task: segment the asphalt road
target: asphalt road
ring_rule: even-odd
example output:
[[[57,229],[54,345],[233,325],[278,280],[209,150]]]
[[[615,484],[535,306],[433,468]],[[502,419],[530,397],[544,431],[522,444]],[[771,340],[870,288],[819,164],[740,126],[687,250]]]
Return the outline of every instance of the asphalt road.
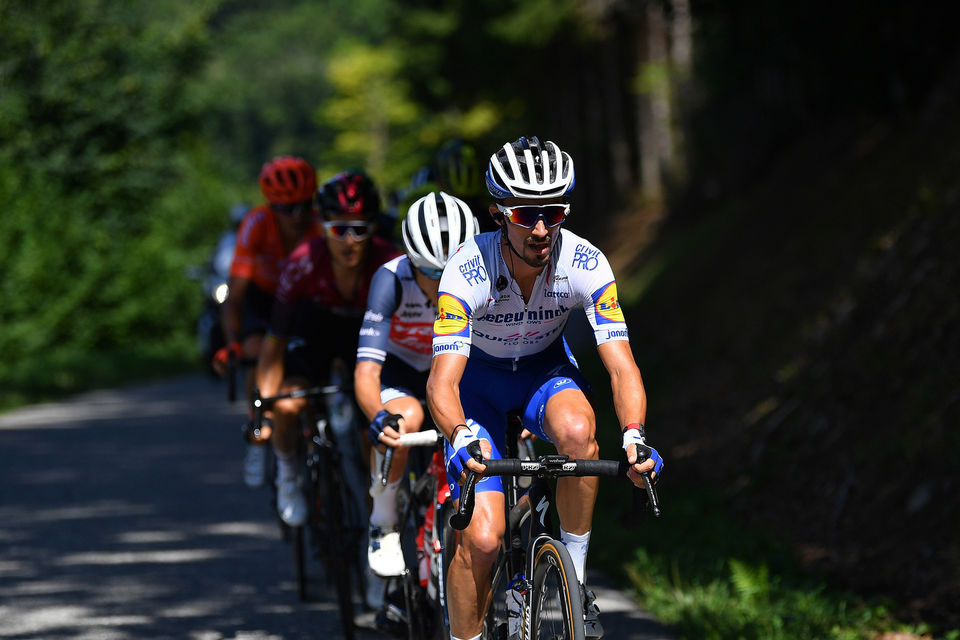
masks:
[[[226,402],[224,385],[198,375],[140,387],[86,394],[63,402],[30,407],[0,416],[0,638],[59,638],[108,640],[134,638],[204,640],[265,640],[342,637],[335,605],[320,579],[311,585],[313,601],[302,604],[297,598],[290,547],[281,538],[267,489],[249,490],[240,479],[242,409]],[[610,588],[597,588],[607,639],[658,640],[670,636],[628,597]],[[360,640],[387,637],[371,629],[361,629]],[[595,587],[604,582],[596,575]]]

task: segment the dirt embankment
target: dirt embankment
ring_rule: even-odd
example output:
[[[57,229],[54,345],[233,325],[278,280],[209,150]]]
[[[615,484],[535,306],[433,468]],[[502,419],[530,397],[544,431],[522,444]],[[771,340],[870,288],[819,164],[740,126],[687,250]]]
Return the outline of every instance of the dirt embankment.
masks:
[[[891,597],[902,615],[958,627],[960,618],[960,475],[956,471],[960,457],[960,129],[954,115],[960,111],[960,90],[944,86],[921,115],[900,121],[838,126],[795,147],[743,199],[702,216],[691,228],[666,228],[658,245],[697,235],[699,240],[687,243],[684,257],[656,281],[633,317],[631,335],[644,336],[645,373],[651,381],[651,415],[672,429],[657,436],[667,442],[675,478],[722,485],[733,509],[789,539],[805,562],[824,570],[840,584],[865,594]],[[710,234],[696,231],[710,224]]]

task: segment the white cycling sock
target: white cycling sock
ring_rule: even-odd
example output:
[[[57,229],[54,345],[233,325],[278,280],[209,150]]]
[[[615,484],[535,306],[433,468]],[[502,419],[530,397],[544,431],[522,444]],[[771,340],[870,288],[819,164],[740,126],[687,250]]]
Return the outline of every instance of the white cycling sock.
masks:
[[[397,512],[396,499],[400,484],[401,478],[396,481],[388,483],[378,494],[373,497],[373,504],[370,519],[370,524],[384,529],[392,529],[397,523],[398,516]],[[380,483],[379,477],[373,479],[373,482]]]
[[[450,635],[451,640],[480,640],[482,634],[479,634],[471,638],[467,639],[462,639],[458,638],[451,633],[451,637]]]
[[[585,584],[585,565],[591,532],[588,531],[583,534],[573,534],[566,531],[561,528],[561,540],[572,558],[577,574],[578,578],[581,584]]]
[[[295,451],[283,453],[274,448],[274,453],[277,459],[278,477],[278,481],[297,477],[299,475],[297,467],[296,455]]]

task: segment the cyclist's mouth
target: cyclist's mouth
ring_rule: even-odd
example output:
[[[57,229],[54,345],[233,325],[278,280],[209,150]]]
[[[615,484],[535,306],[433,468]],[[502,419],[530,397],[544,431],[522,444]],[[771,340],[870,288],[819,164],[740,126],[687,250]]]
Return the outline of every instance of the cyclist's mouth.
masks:
[[[528,245],[530,249],[534,252],[534,254],[541,257],[549,253],[551,247],[551,243],[549,237],[546,241],[540,242],[532,241],[528,241]]]

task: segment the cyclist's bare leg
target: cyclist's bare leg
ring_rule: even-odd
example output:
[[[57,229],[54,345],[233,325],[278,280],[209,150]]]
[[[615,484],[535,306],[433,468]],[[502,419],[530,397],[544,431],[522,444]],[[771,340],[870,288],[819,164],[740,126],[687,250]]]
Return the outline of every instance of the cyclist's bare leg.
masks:
[[[451,630],[452,635],[458,638],[472,638],[482,631],[482,620],[490,600],[491,570],[497,556],[505,530],[504,513],[504,494],[499,491],[487,491],[476,494],[475,510],[470,525],[462,532],[458,547],[449,567],[447,579],[447,591]]]
[[[548,400],[545,411],[544,428],[559,453],[574,459],[598,459],[599,449],[596,440],[596,419],[592,408],[583,392],[577,389],[566,389],[557,393]],[[558,479],[556,501],[561,527],[572,534],[583,534],[590,530],[594,505],[599,484],[598,477],[567,477]]]
[[[246,360],[251,360],[255,361],[259,356],[263,340],[263,334],[259,333],[249,334],[243,341],[242,346],[242,358]],[[252,390],[255,383],[256,366],[246,367],[244,384],[247,401],[249,406],[252,398]],[[269,440],[273,430],[268,426],[263,426],[260,430],[259,437],[255,438],[254,442],[258,443],[263,443]]]
[[[275,432],[272,439],[274,448],[280,454],[292,453],[295,449],[297,440],[297,425],[298,415],[305,407],[307,402],[306,398],[288,398],[276,402],[273,409],[274,428]],[[295,390],[307,388],[310,382],[302,378],[292,378],[283,380],[278,394],[284,394]]]

